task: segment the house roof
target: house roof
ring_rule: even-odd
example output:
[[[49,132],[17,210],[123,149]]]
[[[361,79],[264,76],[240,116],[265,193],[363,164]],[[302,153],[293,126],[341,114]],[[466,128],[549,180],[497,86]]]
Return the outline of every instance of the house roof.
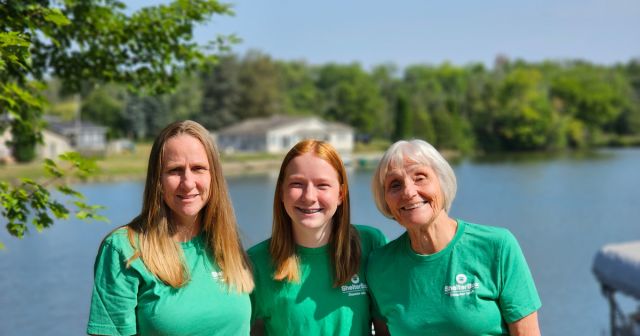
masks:
[[[218,134],[224,135],[235,134],[237,135],[242,134],[263,134],[270,130],[276,129],[307,120],[319,120],[319,118],[315,117],[293,116],[279,115],[272,115],[274,116],[259,118],[250,118],[220,130]],[[323,123],[327,126],[333,129],[351,130],[352,128],[346,124],[334,122],[326,122],[320,120]]]
[[[80,122],[72,121],[63,121],[65,122],[57,121],[49,121],[48,126],[53,132],[64,135],[72,133],[76,133],[78,129],[82,132],[93,131],[102,133],[106,132],[106,127],[101,126],[85,121],[78,121]]]

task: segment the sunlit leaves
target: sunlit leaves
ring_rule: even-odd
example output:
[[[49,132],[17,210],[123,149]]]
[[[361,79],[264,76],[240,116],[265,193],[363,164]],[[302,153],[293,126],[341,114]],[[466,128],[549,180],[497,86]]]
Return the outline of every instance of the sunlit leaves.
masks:
[[[18,185],[13,186],[5,182],[0,182],[0,192],[1,216],[7,221],[6,226],[9,233],[17,238],[21,238],[30,231],[28,224],[30,219],[32,227],[39,232],[53,225],[54,219],[68,219],[72,212],[77,219],[88,220],[109,221],[103,216],[98,213],[104,206],[86,204],[84,195],[72,188],[65,182],[68,177],[79,178],[89,176],[96,171],[95,162],[81,157],[78,153],[70,152],[59,156],[60,162],[48,159],[44,161],[44,167],[47,173],[51,176],[51,180],[40,184],[31,179],[23,178]],[[47,187],[52,187],[60,193],[57,195],[52,195]],[[65,203],[60,202],[60,199],[66,199]]]

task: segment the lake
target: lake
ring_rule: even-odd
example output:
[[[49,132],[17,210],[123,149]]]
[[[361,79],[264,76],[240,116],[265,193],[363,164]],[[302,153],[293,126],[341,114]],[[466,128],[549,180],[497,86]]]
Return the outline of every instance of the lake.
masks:
[[[608,335],[608,306],[591,271],[593,256],[603,244],[640,239],[640,149],[601,150],[586,154],[566,154],[552,156],[505,156],[480,161],[462,160],[454,165],[459,187],[451,212],[451,216],[477,223],[509,228],[519,240],[533,274],[543,305],[539,315],[543,335]],[[0,335],[81,335],[85,333],[92,286],[94,257],[101,239],[113,228],[126,223],[140,210],[143,182],[122,182],[78,185],[77,189],[85,193],[90,203],[101,204],[109,207],[103,212],[112,222],[62,221],[42,233],[33,232],[21,241],[9,236],[3,226],[0,230],[0,239],[8,247],[0,253]],[[271,228],[271,212],[275,173],[231,178],[227,179],[246,248],[267,237]],[[370,193],[371,170],[351,170],[350,183],[353,222],[379,227],[391,240],[404,231],[398,224],[383,217],[376,209]],[[620,297],[623,308],[633,307],[634,301]]]

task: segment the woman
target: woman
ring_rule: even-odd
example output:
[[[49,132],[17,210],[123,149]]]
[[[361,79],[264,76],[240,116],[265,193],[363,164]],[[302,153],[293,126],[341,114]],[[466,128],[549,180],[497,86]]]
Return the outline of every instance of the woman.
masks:
[[[94,267],[95,278],[87,333],[102,335],[248,335],[250,330],[250,300],[248,294],[254,287],[248,259],[243,251],[237,232],[236,221],[221,169],[218,153],[207,130],[193,120],[169,124],[154,141],[150,154],[141,213],[128,224],[109,234],[101,244]]]
[[[251,330],[256,334],[281,335],[369,335],[371,330],[370,301],[365,276],[365,268],[369,251],[384,244],[387,240],[379,230],[365,226],[354,226],[350,224],[349,194],[346,170],[338,154],[332,146],[325,142],[314,140],[304,140],[295,145],[286,155],[281,165],[274,196],[273,226],[272,237],[249,249],[249,255],[253,263],[256,287],[252,295],[254,325]]]
[[[373,176],[372,187],[377,208],[386,216],[394,219],[407,230],[403,235],[370,255],[367,279],[379,314],[385,321],[391,335],[540,335],[536,312],[541,305],[532,277],[520,248],[513,235],[505,229],[474,224],[450,218],[448,214],[456,192],[456,179],[452,168],[433,146],[421,140],[397,141],[384,154]]]

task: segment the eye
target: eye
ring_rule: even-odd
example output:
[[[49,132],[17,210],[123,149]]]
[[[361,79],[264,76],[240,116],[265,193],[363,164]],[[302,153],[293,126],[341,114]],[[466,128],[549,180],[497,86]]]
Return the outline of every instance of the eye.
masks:
[[[197,166],[193,168],[194,171],[199,172],[204,172],[208,170],[206,167],[202,166]]]
[[[289,182],[289,187],[292,188],[301,188],[303,186],[301,182],[295,181],[290,183]]]
[[[322,183],[318,185],[318,189],[322,190],[326,190],[332,187],[331,186],[331,185],[327,183]]]
[[[175,175],[175,174],[179,174],[181,171],[182,170],[178,167],[176,167],[168,169],[168,174]]]
[[[392,180],[388,185],[387,187],[388,189],[393,191],[397,190],[401,188],[402,184],[399,180]]]

